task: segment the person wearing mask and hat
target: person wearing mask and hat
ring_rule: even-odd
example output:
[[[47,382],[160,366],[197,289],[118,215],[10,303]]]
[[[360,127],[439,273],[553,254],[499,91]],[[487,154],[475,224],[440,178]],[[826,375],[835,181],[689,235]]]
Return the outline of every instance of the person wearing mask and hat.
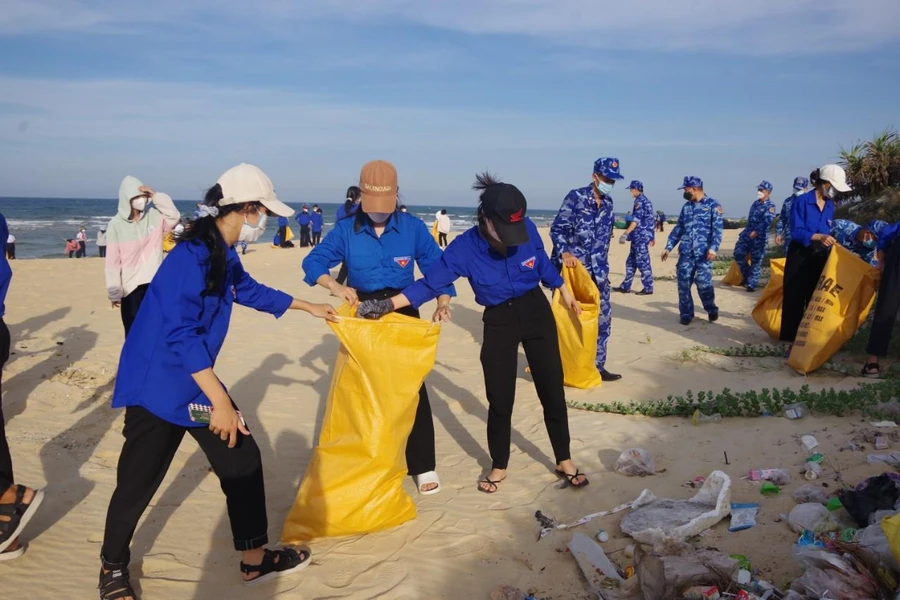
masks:
[[[597,347],[595,364],[604,382],[620,380],[621,375],[606,371],[607,347],[611,329],[611,316],[609,270],[609,249],[615,222],[614,206],[610,194],[616,181],[623,179],[619,171],[618,158],[599,158],[595,163],[591,185],[569,191],[551,226],[550,237],[553,242],[551,261],[559,268],[574,268],[580,261],[591,275],[601,294],[600,312]]]
[[[86,255],[86,243],[87,239],[86,234],[86,228],[82,226],[76,235],[76,241],[78,244],[78,249],[75,256],[77,258],[84,258]]]
[[[321,208],[314,206],[310,218],[311,240],[312,247],[314,247],[321,243],[321,238],[324,224],[324,220]]]
[[[768,244],[768,234],[770,226],[776,215],[776,207],[771,200],[772,184],[767,181],[762,181],[757,188],[757,198],[750,207],[747,225],[740,233],[734,251],[734,258],[740,269],[742,277],[742,283],[748,292],[753,292],[758,288],[762,264]],[[747,264],[747,256],[751,258]]]
[[[845,171],[838,165],[828,164],[810,173],[810,183],[814,188],[795,198],[791,210],[791,241],[786,258],[784,273],[782,314],[780,340],[791,344],[786,348],[785,357],[789,356],[801,321],[826,263],[832,246],[837,242],[831,234],[834,215],[834,198],[840,193],[852,191],[846,180]]]
[[[617,292],[630,293],[632,284],[636,270],[640,270],[643,289],[637,295],[653,295],[653,280],[649,248],[655,246],[656,214],[650,201],[644,194],[642,181],[633,180],[628,187],[634,199],[633,214],[633,219],[619,240],[623,245],[626,241],[631,240],[631,245],[625,268],[625,277],[621,286],[614,288]]]
[[[206,456],[226,498],[234,549],[241,553],[240,571],[245,583],[256,583],[303,569],[310,564],[311,552],[308,548],[268,550],[268,525],[261,453],[236,404],[216,374],[216,360],[225,342],[234,305],[241,305],[281,318],[289,309],[302,310],[318,318],[336,322],[336,310],[327,304],[312,304],[260,284],[245,271],[234,247],[241,237],[253,242],[263,233],[268,213],[289,217],[294,211],[276,198],[271,180],[257,166],[242,164],[227,170],[207,192],[197,219],[186,229],[150,284],[142,308],[133,324],[134,335],[127,336],[120,358],[112,401],[113,408],[125,408],[124,443],[118,461],[116,487],[109,504],[102,545],[99,587],[101,600],[137,599],[129,578],[130,546],[138,522],[159,487],[186,433],[192,436]]]
[[[775,228],[775,244],[783,246],[785,257],[791,242],[790,231],[790,219],[792,206],[796,197],[805,193],[810,181],[805,177],[798,177],[794,179],[793,188],[793,194],[784,200]]]
[[[310,230],[311,221],[312,221],[308,205],[303,205],[301,213],[297,214],[295,218],[300,228],[300,247],[308,247],[311,245]]]
[[[170,196],[153,190],[134,177],[126,176],[120,184],[118,210],[107,226],[107,253],[105,259],[105,277],[108,296],[113,308],[120,308],[126,336],[137,313],[148,286],[163,260],[163,237],[178,224],[181,216]]]
[[[537,227],[526,217],[527,205],[525,197],[515,186],[501,182],[485,172],[478,176],[474,189],[481,191],[477,217],[478,224],[455,238],[432,267],[423,271],[424,277],[389,299],[374,299],[361,302],[357,315],[369,318],[378,318],[392,311],[421,306],[461,277],[467,278],[474,291],[476,302],[485,307],[483,318],[484,328],[481,359],[489,408],[487,430],[492,469],[477,485],[483,493],[494,493],[506,476],[510,454],[511,420],[516,388],[519,344],[523,346],[544,413],[544,419],[555,457],[557,474],[575,488],[588,486],[588,478],[576,468],[570,457],[570,439],[562,369],[556,325],[546,296],[540,288],[540,284],[560,290],[565,305],[577,315],[581,312],[580,306],[547,256]]]
[[[716,258],[722,241],[723,229],[723,210],[718,201],[706,195],[701,178],[686,175],[679,190],[684,190],[683,197],[686,201],[681,210],[677,224],[670,233],[666,246],[661,258],[664,263],[675,246],[679,245],[679,255],[677,263],[677,279],[680,321],[681,325],[690,325],[695,315],[691,287],[695,285],[710,322],[717,322],[719,315],[712,279],[712,263]]]
[[[441,252],[423,221],[412,215],[397,211],[398,182],[396,168],[389,162],[377,160],[363,165],[360,176],[361,208],[353,217],[338,221],[319,245],[315,247],[303,261],[304,281],[312,286],[318,284],[352,306],[359,300],[387,299],[399,293],[415,281],[415,265],[424,273],[440,258]],[[433,419],[425,383],[420,389],[415,420],[406,445],[407,468],[421,494],[430,495],[440,491],[440,480],[437,476]],[[433,321],[447,321],[450,317],[450,298],[456,294],[453,286],[449,284],[441,288]],[[330,269],[342,262],[348,269],[347,285],[340,284],[330,276]],[[418,306],[400,311],[405,315],[416,318],[420,316]]]
[[[881,233],[888,224],[885,220],[872,220],[863,227],[849,220],[837,219],[832,222],[831,233],[839,245],[859,256],[862,260],[873,266],[879,265],[876,251]]]

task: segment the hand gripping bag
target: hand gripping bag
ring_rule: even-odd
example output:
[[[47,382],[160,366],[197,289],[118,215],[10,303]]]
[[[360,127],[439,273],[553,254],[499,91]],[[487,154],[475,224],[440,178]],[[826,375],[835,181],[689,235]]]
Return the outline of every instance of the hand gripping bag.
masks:
[[[879,279],[879,271],[848,250],[836,245],[832,247],[828,259],[817,284],[811,301],[807,307],[787,364],[803,374],[814,371],[839,351],[842,345],[853,336],[865,320],[874,302],[875,293]]]
[[[338,311],[340,323],[328,323],[342,344],[335,365],[319,440],[285,523],[281,539],[285,544],[295,544],[317,538],[369,533],[397,526],[416,517],[415,505],[401,485],[407,474],[405,447],[415,419],[419,389],[434,363],[440,330],[439,325],[397,314],[389,314],[377,321],[355,318],[355,309],[344,305]]]
[[[752,312],[752,319],[771,337],[778,340],[780,335],[783,293],[783,282],[785,258],[770,259],[771,276]]]
[[[578,317],[565,306],[559,289],[554,292],[551,307],[557,327],[560,350],[564,375],[564,385],[584,389],[601,386],[602,380],[595,363],[597,345],[600,304],[600,292],[585,268],[580,262],[575,268],[563,267],[562,272],[563,279],[584,311]]]

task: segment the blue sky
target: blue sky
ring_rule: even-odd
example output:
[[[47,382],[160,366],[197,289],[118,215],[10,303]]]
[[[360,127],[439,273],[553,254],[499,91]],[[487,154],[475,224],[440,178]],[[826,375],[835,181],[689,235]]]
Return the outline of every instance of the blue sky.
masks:
[[[260,0],[252,3],[235,0],[3,0],[0,18],[0,196],[114,197],[122,176],[130,173],[182,199],[196,198],[227,168],[240,161],[253,162],[267,171],[287,201],[339,201],[365,161],[384,157],[398,166],[401,191],[408,203],[465,206],[476,200],[469,188],[476,171],[488,168],[520,187],[535,208],[555,208],[570,188],[587,184],[596,157],[617,156],[627,179],[643,179],[648,196],[663,210],[672,211],[682,202],[676,188],[685,174],[700,175],[731,216],[745,213],[761,178],[773,181],[777,200],[787,196],[792,178],[836,158],[840,148],[900,123],[900,3],[895,0],[637,0],[616,4],[595,0]],[[617,208],[626,208],[627,192],[619,189]]]

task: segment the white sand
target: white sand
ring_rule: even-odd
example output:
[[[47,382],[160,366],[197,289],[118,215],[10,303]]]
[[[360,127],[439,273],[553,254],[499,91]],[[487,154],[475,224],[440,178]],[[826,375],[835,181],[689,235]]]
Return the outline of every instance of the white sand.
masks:
[[[761,501],[760,526],[730,535],[722,524],[705,536],[703,544],[745,554],[777,584],[798,571],[789,556],[794,535],[776,519],[793,505],[789,492],[803,483],[798,477],[778,498],[762,499],[755,484],[738,479],[753,467],[800,467],[803,453],[794,436],[813,432],[850,484],[881,469],[866,466],[864,453],[837,452],[861,418],[735,419],[694,428],[687,419],[626,417],[570,410],[573,459],[592,479],[587,490],[559,489],[540,408],[522,356],[509,476],[494,496],[477,492],[475,482],[489,464],[485,435],[487,409],[480,366],[481,312],[467,283],[459,283],[453,324],[444,327],[435,368],[427,380],[434,413],[442,493],[425,499],[415,494],[419,518],[393,530],[363,537],[313,541],[314,564],[301,575],[245,590],[241,585],[221,491],[197,445],[187,436],[167,477],[137,531],[133,547],[133,579],[145,600],[296,597],[309,598],[485,598],[496,584],[514,584],[557,599],[587,597],[573,557],[560,552],[572,533],[558,532],[537,543],[536,509],[566,521],[631,500],[646,486],[661,496],[684,498],[692,494],[682,483],[720,468],[734,479],[734,501]],[[6,597],[52,598],[94,598],[106,506],[114,487],[123,411],[109,409],[111,388],[123,335],[119,315],[106,301],[100,260],[16,260],[6,319],[12,331],[15,354],[4,372],[4,404],[18,481],[47,489],[48,498],[25,534],[31,543],[24,558],[0,564],[0,589]],[[262,450],[269,503],[270,537],[276,540],[315,441],[337,347],[325,324],[295,312],[278,321],[239,307],[216,369],[242,408]],[[658,281],[653,297],[613,295],[613,330],[607,367],[625,379],[592,391],[569,390],[569,398],[579,401],[649,400],[699,389],[823,386],[852,387],[858,380],[824,373],[803,379],[774,359],[730,359],[706,355],[708,362],[673,358],[694,345],[726,346],[771,341],[749,318],[756,296],[741,289],[716,287],[721,320],[708,324],[698,303],[698,319],[689,327],[679,326],[675,281]],[[326,290],[304,286],[299,264],[306,251],[257,247],[243,261],[256,279],[311,300],[329,301]],[[630,479],[611,470],[621,449],[645,447],[668,472],[651,478]],[[579,529],[592,536],[600,526],[610,532],[609,552],[629,543],[618,530],[620,515],[598,520]],[[612,245],[612,284],[620,284],[628,246]],[[674,275],[675,260],[660,264],[661,243],[652,251],[656,275]],[[725,249],[732,248],[737,232],[727,231]]]

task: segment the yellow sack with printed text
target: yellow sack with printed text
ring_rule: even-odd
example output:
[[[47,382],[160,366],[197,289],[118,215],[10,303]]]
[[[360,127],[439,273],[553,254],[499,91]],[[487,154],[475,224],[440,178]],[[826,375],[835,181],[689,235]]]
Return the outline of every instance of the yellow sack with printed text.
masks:
[[[782,312],[784,268],[786,258],[770,259],[770,267],[771,273],[770,278],[752,312],[752,318],[768,335],[776,340],[780,339],[781,318]]]
[[[743,283],[743,277],[739,266],[737,262],[733,260],[728,270],[721,280],[722,285],[739,286]],[[748,265],[750,260],[748,255],[747,260]]]
[[[878,271],[853,253],[836,244],[831,251],[800,325],[788,362],[789,366],[804,374],[814,371],[834,355],[848,339],[852,337],[865,320],[874,302],[879,276]]]
[[[551,307],[557,327],[560,350],[564,375],[564,385],[582,389],[591,388],[601,385],[602,380],[595,363],[598,334],[598,324],[600,308],[600,293],[592,278],[580,261],[575,268],[563,267],[562,272],[563,279],[584,311],[578,317],[565,306],[559,289],[554,292]]]
[[[369,533],[397,526],[416,517],[415,504],[401,485],[407,474],[405,447],[414,422],[421,385],[434,364],[441,325],[392,313],[378,320],[355,318],[355,309],[344,305],[338,311],[340,323],[328,323],[341,344],[335,365],[319,439],[285,523],[281,539],[284,544],[295,544],[317,538]]]

